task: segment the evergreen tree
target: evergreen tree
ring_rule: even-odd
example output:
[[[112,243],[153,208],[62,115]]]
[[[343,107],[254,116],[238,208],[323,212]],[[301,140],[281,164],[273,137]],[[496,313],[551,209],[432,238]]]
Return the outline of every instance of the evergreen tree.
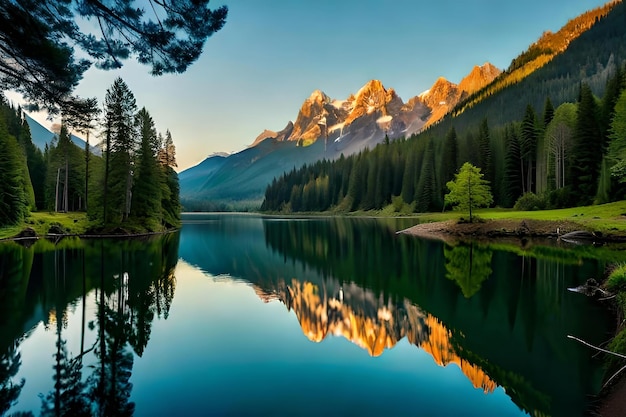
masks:
[[[420,178],[420,182],[417,188],[416,195],[416,211],[423,212],[436,211],[440,210],[442,206],[438,191],[435,170],[434,152],[432,140],[430,140],[426,151],[424,154]]]
[[[354,164],[350,175],[350,179],[347,196],[350,202],[350,210],[354,211],[361,207],[363,199],[365,195],[368,172],[366,161],[369,151],[366,149],[358,155],[354,162]]]
[[[543,128],[545,129],[552,120],[554,116],[554,112],[555,110],[552,103],[550,99],[550,97],[547,97],[544,105],[543,120]]]
[[[18,141],[26,157],[26,160],[34,194],[35,201],[34,208],[43,209],[45,205],[45,183],[46,167],[42,151],[34,145],[32,141],[30,129],[26,120],[22,118],[20,134],[19,133]]]
[[[596,194],[603,152],[603,142],[598,122],[598,106],[591,90],[587,84],[582,84],[581,89],[581,99],[577,109],[573,146],[570,161],[570,176],[569,181],[572,186],[573,195],[578,199],[577,204],[586,205],[591,203]]]
[[[504,190],[502,205],[505,207],[513,207],[518,198],[522,195],[523,171],[519,140],[515,127],[510,123],[505,130],[506,150],[504,172],[504,178],[503,182]]]
[[[415,194],[415,178],[417,174],[417,154],[414,150],[409,152],[406,156],[406,162],[403,177],[401,195],[405,203],[410,204],[414,200]]]
[[[529,103],[526,108],[525,115],[522,122],[521,129],[520,146],[521,156],[524,163],[524,174],[523,193],[535,192],[535,171],[537,155],[537,150],[538,134],[536,126],[536,119],[534,109]]]
[[[16,224],[23,220],[28,211],[28,204],[25,193],[24,186],[22,162],[23,158],[16,139],[8,133],[3,118],[0,117],[0,226]]]
[[[485,117],[480,124],[478,141],[480,150],[479,159],[480,162],[478,166],[481,170],[486,180],[493,184],[494,180],[494,173],[492,157],[490,132],[487,119]]]
[[[612,186],[611,175],[607,158],[603,158],[600,167],[600,172],[598,184],[598,188],[596,196],[594,202],[596,204],[603,204],[611,202],[611,190]]]
[[[468,129],[466,133],[465,138],[463,149],[459,153],[460,157],[458,161],[459,163],[464,162],[469,162],[473,165],[477,166],[481,164],[480,155],[480,144],[478,139],[473,132]]]
[[[117,78],[107,92],[105,98],[104,130],[105,138],[105,175],[103,187],[103,210],[102,219],[105,225],[110,224],[118,224],[127,219],[130,212],[132,184],[132,165],[136,144],[134,119],[136,111],[136,102],[134,96],[126,84],[121,78]]]
[[[46,205],[50,210],[59,211],[72,211],[81,209],[84,202],[84,171],[85,167],[82,163],[82,151],[71,141],[67,126],[63,124],[58,137],[48,153],[48,164],[46,178]]]
[[[84,207],[86,211],[88,209],[89,193],[89,187],[91,175],[90,164],[92,158],[90,143],[90,132],[95,128],[94,124],[97,120],[98,116],[101,111],[98,106],[98,101],[94,98],[83,100],[84,105],[82,111],[79,113],[72,116],[71,122],[72,126],[85,135],[85,145],[84,152],[85,170],[84,201],[85,199]]]
[[[626,182],[626,89],[620,95],[615,105],[614,114],[609,131],[609,137],[610,141],[609,145],[607,158],[610,165],[612,175],[621,182]]]
[[[363,190],[364,196],[361,202],[361,208],[366,210],[370,210],[375,208],[375,202],[376,198],[375,195],[377,188],[377,182],[379,166],[376,156],[378,155],[375,149],[370,155],[372,155],[363,163],[367,165],[367,175]]]
[[[180,192],[178,176],[173,168],[177,166],[175,155],[175,148],[170,131],[167,129],[165,139],[159,152],[161,164],[161,223],[168,228],[180,226],[180,219],[181,205],[179,196]]]
[[[156,221],[156,225],[160,225],[162,216],[161,209],[161,181],[154,181],[162,176],[161,168],[158,163],[157,156],[159,149],[158,137],[153,120],[148,111],[143,107],[136,116],[136,127],[140,140],[140,144],[136,156],[136,162],[132,194],[131,216],[139,220],[140,223],[152,230],[156,230],[156,226],[151,224],[153,220]]]
[[[624,86],[623,85],[624,75],[622,70],[618,67],[616,74],[607,81],[607,83],[604,96],[601,103],[599,121],[601,133],[604,140],[605,145],[608,146],[610,131],[610,126],[615,113],[615,107],[618,99]]]
[[[441,182],[444,186],[441,195],[444,195],[447,191],[445,184],[454,178],[454,175],[458,169],[457,163],[458,147],[456,130],[452,126],[446,136],[442,151],[441,164]]]

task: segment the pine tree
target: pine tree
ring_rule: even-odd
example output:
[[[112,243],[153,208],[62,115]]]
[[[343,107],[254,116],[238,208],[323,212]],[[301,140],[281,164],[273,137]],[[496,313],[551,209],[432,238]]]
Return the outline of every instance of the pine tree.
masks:
[[[538,134],[536,126],[536,119],[534,109],[529,103],[526,108],[525,116],[522,122],[521,130],[520,147],[522,160],[524,161],[524,174],[523,193],[535,192],[536,188],[534,178],[535,180],[535,173],[537,154],[537,150]]]
[[[603,142],[598,122],[598,106],[591,90],[587,84],[582,84],[581,89],[581,99],[577,109],[577,116],[574,134],[574,143],[570,160],[570,182],[574,196],[578,199],[577,204],[586,205],[591,203],[596,194],[603,152]]]
[[[134,122],[136,110],[136,102],[134,96],[124,81],[118,77],[107,91],[105,98],[104,130],[105,138],[105,175],[103,187],[103,212],[102,219],[104,224],[118,224],[127,219],[131,209],[132,169],[133,155],[136,149]]]
[[[439,196],[435,171],[435,167],[433,143],[430,139],[426,151],[424,154],[420,178],[420,182],[417,188],[416,195],[416,210],[422,212],[437,211],[441,209],[442,204]]]
[[[481,170],[486,180],[493,184],[494,180],[494,173],[491,146],[491,140],[487,118],[484,118],[480,124],[478,141],[480,150],[479,159],[480,162],[478,166]]]
[[[457,163],[458,147],[456,130],[452,126],[446,136],[442,151],[441,168],[441,183],[444,185],[441,195],[443,195],[447,192],[446,183],[454,178],[454,175],[458,169]]]
[[[518,198],[522,195],[523,171],[519,140],[515,127],[510,123],[505,130],[506,149],[503,186],[504,184],[504,192],[502,205],[505,207],[513,207]]]
[[[413,201],[415,194],[415,180],[417,169],[417,152],[413,151],[409,151],[405,158],[406,158],[405,170],[404,171],[402,185],[401,195],[405,203],[409,204]]]
[[[170,131],[167,129],[164,142],[162,143],[158,139],[156,143],[161,144],[161,148],[158,152],[161,171],[161,222],[165,228],[178,227],[180,224],[180,218],[181,206],[179,194],[180,190],[178,176],[173,168],[177,166],[175,155],[175,148]]]
[[[43,209],[45,204],[45,179],[46,169],[42,151],[34,145],[32,141],[30,129],[26,121],[22,116],[21,128],[18,141],[26,157],[26,160],[34,194],[35,202],[33,209]]]
[[[48,153],[48,164],[46,176],[46,205],[50,210],[67,212],[81,209],[84,202],[84,165],[82,162],[82,151],[70,140],[70,135],[65,124],[63,124],[58,136],[50,149]]]
[[[604,96],[601,103],[599,121],[601,133],[605,144],[607,147],[609,142],[610,128],[615,112],[615,106],[623,88],[622,84],[624,79],[623,71],[618,68],[615,75],[608,80],[607,83]]]
[[[23,175],[23,170],[21,162],[23,158],[16,140],[13,136],[9,135],[2,117],[0,117],[0,226],[16,224],[23,220],[28,211],[28,204],[24,190]]]
[[[136,117],[136,127],[140,140],[140,144],[136,154],[136,159],[135,172],[133,180],[131,215],[150,230],[156,230],[156,225],[160,225],[162,217],[161,198],[161,181],[154,181],[162,176],[162,172],[157,160],[157,154],[159,150],[158,138],[154,122],[148,111],[144,107],[138,113]]]
[[[609,134],[610,141],[607,156],[611,169],[612,176],[616,178],[621,182],[626,182],[626,89],[620,95],[616,103],[613,118],[610,125]]]
[[[550,99],[550,97],[547,97],[545,101],[544,107],[543,118],[543,128],[545,129],[552,120],[554,116],[554,112],[555,110],[552,103]]]
[[[363,199],[365,198],[366,184],[368,173],[367,160],[368,150],[366,149],[357,156],[350,174],[350,180],[348,188],[347,196],[350,200],[351,204],[350,210],[354,211],[361,207]]]

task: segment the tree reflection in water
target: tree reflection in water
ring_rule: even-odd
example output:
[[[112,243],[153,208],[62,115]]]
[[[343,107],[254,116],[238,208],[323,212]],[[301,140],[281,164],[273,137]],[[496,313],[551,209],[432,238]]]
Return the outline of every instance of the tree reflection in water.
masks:
[[[455,281],[462,291],[465,298],[469,298],[479,291],[483,282],[491,276],[492,272],[491,264],[493,252],[486,246],[473,242],[468,243],[462,243],[455,246],[450,246],[446,245],[444,248],[444,254],[446,261],[447,278]]]
[[[10,258],[13,262],[1,262],[2,268],[12,265],[13,271],[2,271],[0,283],[0,305],[3,313],[0,317],[12,317],[10,324],[1,322],[3,336],[0,354],[0,414],[4,415],[16,403],[25,381],[12,381],[20,367],[19,341],[24,337],[23,330],[39,311],[50,311],[48,315],[42,318],[47,328],[54,326],[56,335],[53,357],[53,389],[45,395],[41,394],[41,416],[132,416],[135,405],[130,400],[132,386],[130,382],[135,354],[141,356],[149,341],[152,323],[156,317],[167,318],[174,293],[176,280],[174,271],[178,257],[179,234],[175,233],[149,239],[116,241],[67,239],[55,246],[43,241],[29,248],[12,245],[0,247],[0,259]],[[66,314],[80,303],[83,309],[81,328],[80,352],[75,356],[68,352],[67,339],[64,335],[67,325]],[[95,297],[96,311],[92,320],[87,321],[86,312],[87,299],[92,293]],[[86,327],[95,333],[95,341],[92,346],[85,346]],[[19,335],[6,344],[4,338],[9,333]],[[86,357],[91,357],[88,367],[83,364]],[[31,269],[35,272],[29,283]],[[29,412],[13,415],[33,415]],[[3,303],[6,296],[11,302]]]

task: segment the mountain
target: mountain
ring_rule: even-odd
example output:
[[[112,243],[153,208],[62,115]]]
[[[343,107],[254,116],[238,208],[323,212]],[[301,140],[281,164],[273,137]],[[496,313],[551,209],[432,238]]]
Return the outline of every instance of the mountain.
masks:
[[[274,178],[290,170],[323,158],[334,160],[342,154],[347,156],[368,148],[372,149],[387,136],[391,139],[414,136],[428,127],[430,136],[444,137],[451,127],[464,134],[470,129],[476,130],[477,122],[488,118],[489,127],[498,127],[521,118],[526,105],[530,104],[535,109],[541,109],[548,96],[556,107],[563,102],[575,101],[581,81],[589,84],[595,94],[601,95],[608,79],[622,63],[626,52],[621,36],[623,23],[620,19],[623,2],[615,1],[585,13],[571,20],[556,33],[544,32],[539,39],[512,61],[511,65],[503,72],[489,63],[474,67],[458,85],[443,78],[437,79],[431,88],[405,102],[396,93],[393,88],[386,88],[379,79],[370,81],[346,99],[333,99],[320,90],[315,90],[303,103],[295,121],[290,123],[281,131],[265,130],[241,156],[234,155],[228,158],[237,158],[237,163],[226,163],[198,189],[181,180],[181,196],[187,209],[198,208],[196,203],[208,200],[231,203],[236,206],[245,200],[249,208],[257,208],[262,198],[263,191]],[[462,143],[460,149],[468,155],[476,149],[475,145]]]
[[[447,104],[461,96],[461,102],[428,130],[405,141],[395,141],[360,155],[303,168],[280,177],[268,187],[263,205],[264,210],[280,211],[371,210],[386,209],[403,212],[442,211],[448,183],[466,161],[481,169],[489,183],[495,206],[508,207],[537,196],[537,207],[561,208],[588,204],[592,201],[608,202],[626,199],[626,187],[612,181],[606,169],[609,157],[605,151],[612,138],[605,134],[613,128],[611,120],[618,110],[615,104],[624,87],[623,80],[626,57],[626,2],[611,3],[608,14],[593,18],[593,23],[585,32],[574,31],[566,49],[516,83],[510,77],[507,71],[463,101],[459,87],[440,78],[432,88],[417,97],[423,102],[445,113]],[[569,147],[567,158],[555,151],[553,129],[565,126],[561,115],[565,110],[577,114],[577,120],[568,124],[564,138]],[[473,71],[473,75],[462,83],[471,86],[479,71]],[[502,79],[508,79],[511,83],[503,86]],[[565,181],[555,181],[560,174]]]
[[[24,112],[31,134],[31,138],[34,145],[43,151],[47,145],[49,146],[51,142],[55,139],[57,135],[47,128],[42,125]],[[72,134],[70,136],[73,143],[81,149],[85,149],[86,141]],[[90,151],[95,155],[101,155],[101,149],[90,144]]]
[[[463,78],[459,84],[459,89],[468,95],[472,94],[491,83],[494,79],[500,75],[502,71],[488,62],[487,62],[481,66],[475,66],[471,72],[464,78]]]
[[[411,136],[440,119],[461,100],[496,77],[501,72],[490,63],[475,67],[459,86],[440,77],[429,91],[410,99],[405,104],[393,88],[386,88],[380,80],[371,80],[344,100],[333,99],[320,90],[315,90],[303,103],[294,122],[289,122],[281,131],[265,130],[257,136],[250,147],[245,150],[218,161],[212,155],[200,164],[180,173],[181,199],[188,210],[206,208],[205,200],[239,209],[242,204],[251,207],[258,207],[268,184],[276,177],[287,171],[323,159],[334,159],[356,153],[366,148],[373,148],[387,136],[392,139]]]
[[[196,192],[201,189],[202,185],[217,171],[221,168],[229,154],[221,153],[217,153],[211,155],[199,164],[195,166],[195,170],[185,170],[179,174],[179,181],[184,181],[190,193]]]
[[[475,66],[469,74],[461,80],[458,85],[451,82],[441,76],[430,89],[418,96],[421,101],[431,110],[430,116],[426,122],[424,128],[429,126],[437,122],[456,107],[459,103],[471,95],[488,85],[501,74],[501,70],[488,62],[480,66]],[[418,133],[418,131],[413,131],[410,133]]]

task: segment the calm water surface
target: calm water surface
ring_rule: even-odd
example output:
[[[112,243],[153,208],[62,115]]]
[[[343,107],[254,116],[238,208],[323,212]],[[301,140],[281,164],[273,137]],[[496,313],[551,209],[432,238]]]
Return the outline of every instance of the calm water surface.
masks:
[[[608,264],[625,255],[603,249],[567,247],[537,247],[521,250],[477,244],[452,245],[395,234],[412,221],[341,218],[284,219],[245,215],[197,215],[188,215],[180,233],[143,241],[64,240],[55,246],[42,240],[27,249],[13,243],[0,243],[0,414],[134,416],[200,415],[205,416],[285,415],[318,416],[420,415],[437,416],[582,416],[599,390],[605,373],[603,359],[566,337],[571,334],[600,345],[611,335],[613,320],[603,305],[566,289],[602,274]]]

